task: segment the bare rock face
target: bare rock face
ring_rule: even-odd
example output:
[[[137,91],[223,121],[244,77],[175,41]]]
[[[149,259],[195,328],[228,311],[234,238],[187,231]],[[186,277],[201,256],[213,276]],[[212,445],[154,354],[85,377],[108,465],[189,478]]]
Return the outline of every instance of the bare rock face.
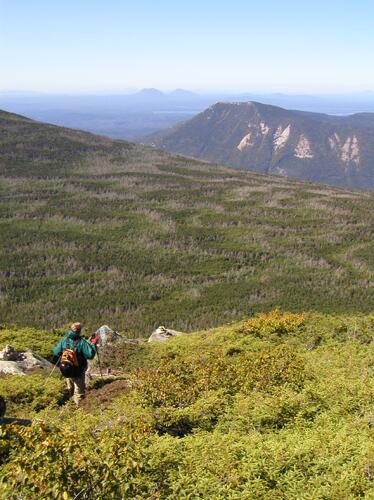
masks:
[[[0,351],[0,374],[9,375],[26,375],[35,370],[44,370],[47,374],[53,370],[53,364],[42,357],[34,353],[30,349],[23,352],[16,352],[13,347],[8,345],[3,351]]]
[[[148,342],[157,342],[169,340],[171,337],[183,335],[183,333],[181,332],[165,328],[164,326],[159,326],[151,335],[148,340]]]
[[[24,371],[21,368],[16,361],[8,361],[0,360],[0,374],[3,375],[25,375]]]
[[[294,150],[294,156],[300,159],[313,159],[314,155],[312,151],[310,143],[306,136],[302,134],[299,138],[297,145]]]
[[[18,362],[21,367],[26,373],[31,370],[38,369],[42,369],[46,371],[46,372],[50,372],[55,366],[44,358],[34,353],[30,349],[22,353],[24,359]]]

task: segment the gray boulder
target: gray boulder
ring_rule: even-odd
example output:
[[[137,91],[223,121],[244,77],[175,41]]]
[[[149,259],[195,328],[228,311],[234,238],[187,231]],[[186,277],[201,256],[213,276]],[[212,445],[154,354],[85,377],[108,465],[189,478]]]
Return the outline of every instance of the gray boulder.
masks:
[[[25,373],[18,364],[18,362],[14,361],[8,361],[0,360],[0,374],[3,375],[25,375]]]
[[[159,326],[151,335],[148,340],[148,342],[162,342],[168,340],[172,337],[183,335],[183,333],[181,332],[165,328],[164,326]]]
[[[42,369],[48,372],[52,371],[55,366],[44,358],[34,353],[30,350],[26,350],[28,351],[23,352],[23,359],[17,362],[25,372],[36,369]]]
[[[98,339],[98,344],[99,346],[103,346],[107,344],[107,343],[111,343],[115,342],[120,339],[120,335],[115,331],[110,328],[110,327],[106,325],[102,325],[95,333],[95,335]]]
[[[30,349],[23,352],[18,352],[8,348],[12,346],[7,346],[7,348],[0,352],[0,374],[9,375],[24,375],[35,370],[42,370],[49,374],[53,369],[54,365],[42,357],[34,353]]]

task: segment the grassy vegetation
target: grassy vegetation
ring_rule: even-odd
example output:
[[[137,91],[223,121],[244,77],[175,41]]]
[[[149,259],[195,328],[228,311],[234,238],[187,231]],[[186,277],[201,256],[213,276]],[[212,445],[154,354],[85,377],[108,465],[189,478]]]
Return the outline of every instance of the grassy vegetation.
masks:
[[[10,407],[22,417],[35,417],[31,428],[2,427],[0,437],[0,495],[5,498],[83,498],[143,498],[166,499],[185,498],[312,499],[372,498],[374,494],[373,403],[373,315],[340,316],[311,313],[283,313],[276,310],[232,325],[185,335],[161,344],[143,343],[137,347],[122,343],[106,353],[107,361],[126,378],[89,391],[84,407],[72,412],[69,405],[59,407],[62,387],[58,378],[53,377],[43,386],[26,377],[17,377],[17,388],[10,377],[0,378],[0,392],[19,394],[20,405]],[[22,400],[22,390],[31,396]],[[16,340],[19,331],[13,330],[13,335]]]
[[[160,323],[184,331],[205,328],[239,319],[258,311],[267,311],[277,306],[294,311],[312,310],[328,312],[368,312],[374,309],[374,266],[372,246],[374,222],[370,215],[374,207],[372,193],[312,185],[286,179],[240,172],[172,155],[149,148],[37,123],[2,112],[0,120],[0,317],[3,324],[42,328],[59,328],[78,318],[91,330],[106,322],[119,330],[128,330],[131,336],[144,336]]]
[[[3,347],[8,344],[12,345],[16,351],[21,352],[30,349],[45,358],[52,358],[52,350],[64,334],[64,329],[49,331],[47,332],[43,330],[34,328],[23,328],[17,329],[17,334],[14,336],[14,328],[8,327],[0,327],[0,346]]]

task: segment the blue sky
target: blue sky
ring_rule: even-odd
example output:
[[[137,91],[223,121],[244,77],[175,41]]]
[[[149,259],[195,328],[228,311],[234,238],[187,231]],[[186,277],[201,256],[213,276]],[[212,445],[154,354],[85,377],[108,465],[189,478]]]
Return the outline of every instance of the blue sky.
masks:
[[[331,0],[261,0],[187,0],[0,0],[0,90],[78,91],[123,90],[147,87],[155,87],[166,90],[181,87],[193,90],[243,90],[261,92],[342,92],[354,90],[374,90],[374,1],[358,0],[354,2]]]

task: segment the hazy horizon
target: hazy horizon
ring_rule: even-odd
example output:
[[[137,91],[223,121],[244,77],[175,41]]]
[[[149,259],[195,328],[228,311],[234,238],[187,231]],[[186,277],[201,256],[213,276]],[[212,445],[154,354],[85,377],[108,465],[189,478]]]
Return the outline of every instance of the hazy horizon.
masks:
[[[239,90],[232,90],[227,88],[215,89],[193,89],[186,86],[168,88],[162,87],[149,87],[145,85],[137,88],[127,89],[113,89],[81,90],[62,91],[52,90],[6,89],[0,89],[0,94],[7,94],[31,96],[33,95],[44,96],[85,96],[116,95],[131,96],[146,90],[156,90],[166,95],[169,95],[176,91],[182,91],[189,92],[198,96],[209,96],[222,95],[233,96],[238,95],[271,96],[282,95],[292,97],[333,97],[364,96],[374,97],[374,90],[365,89],[350,91],[346,91],[340,90],[327,92],[291,92],[275,90],[271,91],[266,91],[259,89],[257,91],[245,89]]]

